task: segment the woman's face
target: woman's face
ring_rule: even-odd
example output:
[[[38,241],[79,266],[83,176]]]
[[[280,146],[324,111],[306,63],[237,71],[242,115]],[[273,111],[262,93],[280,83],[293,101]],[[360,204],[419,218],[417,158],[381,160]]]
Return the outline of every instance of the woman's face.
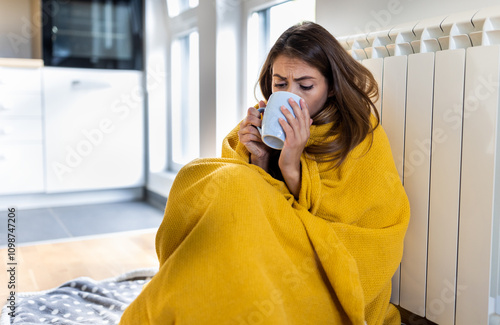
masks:
[[[311,117],[314,117],[324,106],[328,97],[328,84],[326,78],[321,74],[319,70],[312,66],[308,65],[305,61],[281,55],[276,58],[272,67],[272,91],[286,91],[291,92],[303,98],[308,106]]]

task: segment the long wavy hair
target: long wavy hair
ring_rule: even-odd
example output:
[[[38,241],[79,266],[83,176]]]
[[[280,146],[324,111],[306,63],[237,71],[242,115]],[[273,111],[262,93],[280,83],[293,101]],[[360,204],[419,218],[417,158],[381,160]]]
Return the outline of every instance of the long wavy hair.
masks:
[[[379,115],[374,105],[379,95],[377,84],[370,71],[346,52],[332,34],[320,25],[310,22],[303,22],[291,27],[282,34],[271,49],[261,70],[258,82],[262,93],[266,101],[272,93],[272,73],[273,65],[277,57],[282,55],[291,58],[302,60],[311,66],[319,70],[327,80],[329,96],[324,106],[317,115],[313,117],[313,124],[318,125],[334,122],[322,142],[306,147],[305,152],[318,162],[335,161],[338,167],[347,157],[350,151],[363,141],[368,134],[372,133],[379,124]],[[370,119],[372,111],[378,121],[373,126]],[[326,140],[334,135],[333,141]]]

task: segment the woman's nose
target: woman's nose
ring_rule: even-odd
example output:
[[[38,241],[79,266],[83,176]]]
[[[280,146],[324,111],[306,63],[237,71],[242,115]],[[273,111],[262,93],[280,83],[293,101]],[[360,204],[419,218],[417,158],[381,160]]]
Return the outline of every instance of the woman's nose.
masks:
[[[285,91],[290,92],[294,94],[299,95],[299,87],[300,86],[296,85],[291,84],[286,87]]]

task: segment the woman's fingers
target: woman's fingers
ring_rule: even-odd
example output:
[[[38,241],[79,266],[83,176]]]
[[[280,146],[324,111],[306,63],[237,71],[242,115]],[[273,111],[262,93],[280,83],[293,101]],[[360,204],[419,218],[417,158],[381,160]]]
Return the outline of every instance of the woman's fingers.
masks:
[[[250,107],[247,111],[247,116],[243,120],[240,125],[240,131],[248,126],[261,127],[262,121],[260,117],[260,112],[256,109],[254,107]]]
[[[261,142],[261,138],[260,133],[257,129],[257,128],[250,124],[241,128],[240,128],[239,132],[240,140],[243,142],[254,141]]]
[[[310,130],[311,120],[307,105],[303,99],[297,102],[290,98],[289,103],[293,110],[293,114],[282,105],[281,110],[286,119],[280,119],[279,122],[286,135],[284,151],[292,150],[295,154],[292,156],[299,156],[304,148],[310,135]],[[258,129],[262,126],[261,113],[254,106],[247,109],[247,115],[240,125],[240,129],[238,133],[240,140],[252,154],[261,154],[263,149],[267,149],[262,141],[260,133]],[[259,101],[259,109],[266,107],[265,101]]]
[[[290,103],[294,111],[294,113],[302,128],[309,130],[310,124],[310,116],[308,108],[306,102],[305,104],[305,100],[301,99],[299,103],[296,103],[294,100],[290,99]]]
[[[304,121],[308,128],[311,125],[312,121],[312,119],[311,119],[308,107],[304,99],[301,99],[300,102],[300,107],[303,113]]]
[[[260,112],[254,107],[249,107],[248,111],[247,112],[247,118],[255,118],[259,120],[260,120]],[[254,119],[252,119],[253,122],[257,121]]]
[[[261,117],[260,119],[261,113],[254,107],[250,107],[247,111],[247,115],[244,120],[240,124],[240,128],[238,132],[239,139],[242,144],[246,147],[250,154],[259,157],[264,157],[267,153],[268,150],[264,143],[262,142],[260,133],[258,129],[262,124]],[[258,103],[260,108],[263,104],[265,107],[265,102]]]
[[[285,120],[281,118],[279,120],[279,124],[280,124],[284,131],[286,136],[285,139],[285,146],[286,144],[287,143],[294,143],[295,141],[296,135],[294,129],[291,127],[290,122],[288,122]]]
[[[300,104],[296,102],[290,98],[289,103],[293,110],[295,118],[290,111],[283,106],[282,105],[281,110],[285,117],[287,123],[290,127],[290,129],[283,124],[282,126],[287,134],[288,137],[291,128],[294,136],[302,139],[309,138],[310,131],[309,130],[311,124],[311,120],[308,109],[307,105],[303,99],[301,99]],[[288,133],[286,132],[288,128]]]

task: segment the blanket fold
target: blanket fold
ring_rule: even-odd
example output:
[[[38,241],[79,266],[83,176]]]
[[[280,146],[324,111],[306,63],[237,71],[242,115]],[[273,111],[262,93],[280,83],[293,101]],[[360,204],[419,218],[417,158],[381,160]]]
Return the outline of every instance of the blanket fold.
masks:
[[[167,201],[164,219],[157,233],[156,244],[160,267],[159,271],[138,297],[125,311],[120,324],[351,324],[396,324],[400,321],[398,312],[389,302],[391,291],[391,279],[402,257],[403,241],[409,218],[408,201],[394,165],[388,141],[380,126],[351,152],[346,161],[339,168],[332,168],[334,163],[318,163],[306,156],[302,155],[302,181],[298,201],[288,190],[285,183],[273,178],[259,167],[249,164],[248,153],[238,139],[238,126],[224,139],[222,158],[198,159],[188,164],[178,173]],[[324,133],[328,125],[311,127],[311,143]]]

